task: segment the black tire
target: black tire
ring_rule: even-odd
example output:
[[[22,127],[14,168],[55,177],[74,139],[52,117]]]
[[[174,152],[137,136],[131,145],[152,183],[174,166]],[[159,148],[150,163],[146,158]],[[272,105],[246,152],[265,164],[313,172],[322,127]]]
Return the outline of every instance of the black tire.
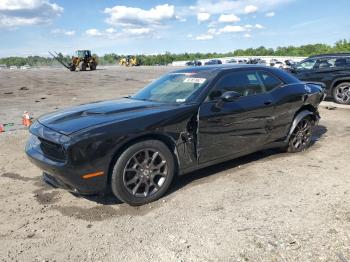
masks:
[[[90,64],[90,69],[91,71],[96,70],[96,63],[92,62]]]
[[[120,155],[113,168],[111,179],[111,188],[114,195],[120,200],[133,206],[143,205],[154,201],[163,196],[168,189],[173,179],[175,171],[175,164],[173,155],[167,146],[159,140],[146,140],[133,144]],[[150,159],[155,161],[147,161]],[[164,165],[163,161],[167,162]]]
[[[336,103],[349,105],[350,103],[350,82],[343,82],[334,87],[332,91],[332,96],[334,100]]]
[[[72,73],[73,72],[76,70],[76,66],[73,64],[69,64],[69,69]]]
[[[310,146],[312,141],[311,141],[313,129],[314,127],[314,122],[311,118],[310,116],[306,116],[298,122],[297,126],[296,126],[291,135],[289,140],[287,149],[286,151],[290,153],[295,153],[304,151]]]
[[[86,63],[82,61],[79,63],[79,70],[82,71],[86,71]]]

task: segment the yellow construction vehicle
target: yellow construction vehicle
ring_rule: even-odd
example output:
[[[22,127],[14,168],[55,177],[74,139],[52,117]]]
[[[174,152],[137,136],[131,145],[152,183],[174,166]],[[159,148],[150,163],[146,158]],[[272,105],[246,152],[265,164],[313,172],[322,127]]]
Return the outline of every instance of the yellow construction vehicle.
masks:
[[[133,56],[129,55],[125,57],[121,59],[120,58],[119,64],[123,66],[131,67],[134,66],[139,66],[139,62],[136,56]]]
[[[98,63],[97,57],[92,56],[90,50],[78,50],[77,52],[76,50],[76,55],[72,57],[72,59],[71,63],[67,64],[61,59],[63,58],[59,58],[59,54],[55,53],[58,56],[53,55],[50,51],[49,53],[60,63],[65,67],[71,71],[75,71],[77,68],[81,71],[85,71],[88,67],[91,71],[96,70]]]

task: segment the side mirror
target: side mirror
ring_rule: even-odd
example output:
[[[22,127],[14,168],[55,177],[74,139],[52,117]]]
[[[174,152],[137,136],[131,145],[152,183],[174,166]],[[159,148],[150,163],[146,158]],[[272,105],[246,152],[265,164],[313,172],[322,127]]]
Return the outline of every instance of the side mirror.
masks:
[[[238,93],[233,91],[226,91],[228,92],[224,92],[221,96],[221,100],[224,102],[232,102],[238,100],[241,96],[242,95]]]

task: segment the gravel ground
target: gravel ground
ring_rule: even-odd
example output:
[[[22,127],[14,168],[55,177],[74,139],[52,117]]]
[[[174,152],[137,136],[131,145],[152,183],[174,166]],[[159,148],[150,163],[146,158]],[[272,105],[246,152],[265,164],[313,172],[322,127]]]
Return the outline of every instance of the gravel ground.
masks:
[[[13,130],[0,134],[0,261],[7,261],[323,261],[349,261],[350,257],[350,146],[350,109],[337,107],[332,103],[324,103],[320,110],[322,118],[313,138],[314,144],[309,150],[298,154],[281,153],[277,150],[267,150],[198,171],[177,179],[173,184],[169,193],[159,201],[140,207],[132,207],[120,203],[111,196],[82,198],[75,196],[63,190],[51,188],[41,182],[39,169],[29,163],[24,153],[24,146],[29,132],[20,126],[22,111],[27,110],[36,117],[46,112],[72,105],[124,96],[130,94],[163,73],[175,69],[171,67],[150,67],[126,68],[115,67],[92,71],[71,73],[63,69],[21,70],[0,70],[0,123],[14,123]]]

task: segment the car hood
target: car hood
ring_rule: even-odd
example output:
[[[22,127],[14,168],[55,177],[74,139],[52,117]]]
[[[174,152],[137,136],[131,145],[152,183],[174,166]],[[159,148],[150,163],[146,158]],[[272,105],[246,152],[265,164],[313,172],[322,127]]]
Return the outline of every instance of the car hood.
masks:
[[[168,104],[124,98],[124,99],[99,102],[82,105],[61,110],[47,114],[39,118],[38,122],[45,126],[62,134],[69,135],[80,130],[94,126],[111,122],[116,122],[158,113],[176,108],[179,105],[173,104]]]

